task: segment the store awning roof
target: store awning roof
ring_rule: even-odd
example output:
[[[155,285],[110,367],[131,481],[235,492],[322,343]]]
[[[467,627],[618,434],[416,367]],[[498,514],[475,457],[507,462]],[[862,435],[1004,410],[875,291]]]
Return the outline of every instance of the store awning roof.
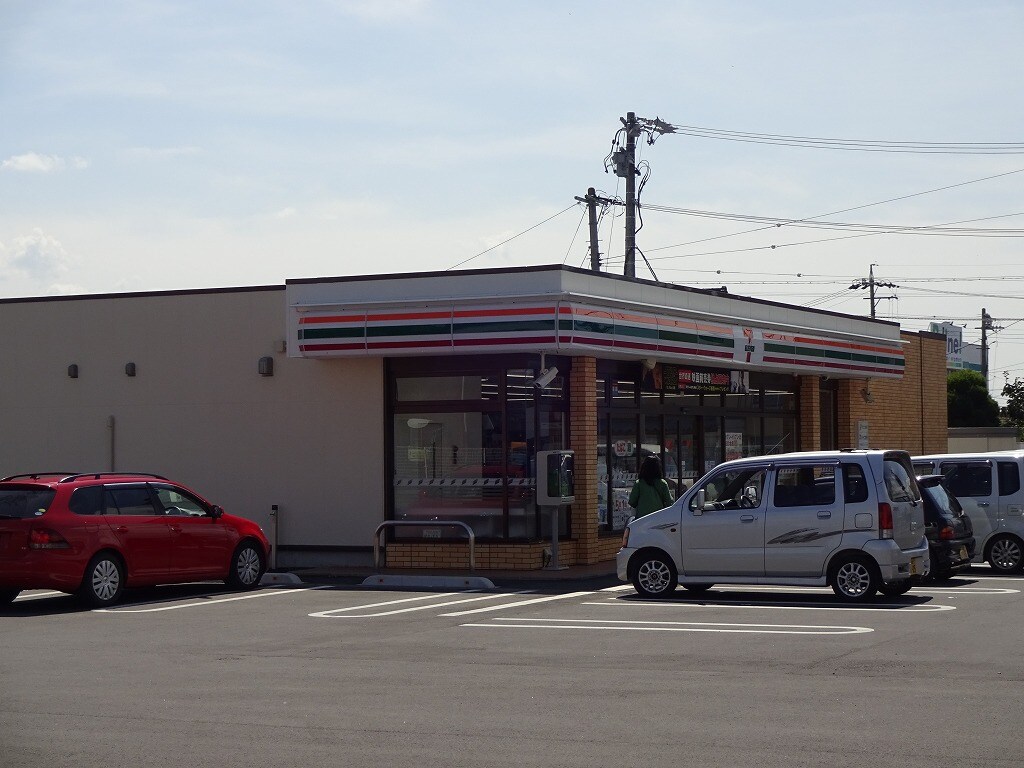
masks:
[[[534,268],[332,279],[288,282],[289,356],[315,358],[537,352],[678,363],[740,369],[856,377],[901,378],[905,364],[898,324],[731,295],[629,279],[565,267]]]

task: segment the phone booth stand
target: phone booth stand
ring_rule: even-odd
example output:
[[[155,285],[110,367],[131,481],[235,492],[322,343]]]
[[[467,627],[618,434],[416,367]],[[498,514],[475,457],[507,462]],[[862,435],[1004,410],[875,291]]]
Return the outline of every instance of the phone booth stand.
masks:
[[[559,565],[558,546],[560,509],[574,502],[574,452],[570,450],[539,451],[536,456],[537,478],[537,504],[542,508],[549,508],[551,517],[551,559],[545,570],[564,570],[567,566]]]

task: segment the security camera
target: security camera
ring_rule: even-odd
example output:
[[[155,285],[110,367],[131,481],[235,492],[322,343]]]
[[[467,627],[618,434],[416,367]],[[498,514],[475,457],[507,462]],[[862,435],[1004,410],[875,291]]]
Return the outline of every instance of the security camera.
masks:
[[[554,366],[549,368],[543,369],[538,377],[534,379],[532,383],[535,388],[542,389],[550,384],[558,374],[558,369]]]

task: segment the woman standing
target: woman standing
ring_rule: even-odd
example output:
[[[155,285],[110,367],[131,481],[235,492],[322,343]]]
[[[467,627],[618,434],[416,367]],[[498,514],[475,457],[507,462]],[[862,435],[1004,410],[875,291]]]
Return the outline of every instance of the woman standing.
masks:
[[[674,502],[668,485],[663,476],[661,462],[657,456],[648,456],[643,461],[636,481],[630,493],[628,504],[636,510],[635,517],[638,518],[669,506]]]

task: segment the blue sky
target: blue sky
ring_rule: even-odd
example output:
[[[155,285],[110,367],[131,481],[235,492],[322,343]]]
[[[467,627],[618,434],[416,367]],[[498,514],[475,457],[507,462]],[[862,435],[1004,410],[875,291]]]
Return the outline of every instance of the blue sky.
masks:
[[[276,284],[288,278],[539,264],[588,264],[585,223],[572,198],[592,186],[611,197],[625,193],[602,163],[626,111],[680,125],[753,133],[864,140],[966,143],[1024,142],[1022,105],[1024,6],[1018,2],[513,2],[398,0],[270,2],[0,0],[0,297]],[[1024,262],[1017,237],[869,235],[785,227],[744,234],[751,224],[650,210],[637,237],[659,279],[691,285],[728,285],[732,292],[865,315],[865,292],[845,289],[874,263],[877,278],[896,283],[899,300],[879,302],[879,314],[919,330],[933,317],[959,319],[967,341],[976,340],[982,306],[1006,329],[992,336],[992,390],[999,391],[1003,370],[1024,377],[1024,316]],[[965,227],[1024,229],[1024,154],[915,154],[824,150],[668,135],[639,150],[652,171],[641,202],[652,205],[796,220],[904,197],[828,218],[839,221],[917,228],[984,218]],[[623,218],[604,217],[600,243],[611,270],[621,271]]]

